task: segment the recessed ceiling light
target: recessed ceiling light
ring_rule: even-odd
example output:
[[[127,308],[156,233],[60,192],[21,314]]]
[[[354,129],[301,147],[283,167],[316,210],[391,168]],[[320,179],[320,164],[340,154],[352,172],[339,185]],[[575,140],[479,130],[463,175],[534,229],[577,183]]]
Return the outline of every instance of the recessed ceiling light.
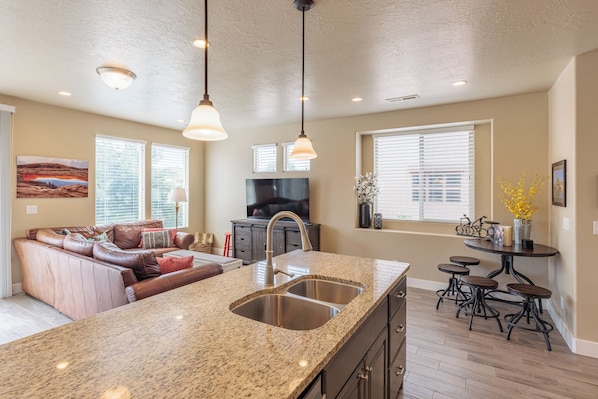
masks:
[[[453,84],[453,86],[462,86],[467,84],[468,82],[465,80],[458,80],[460,81],[455,81]]]
[[[63,91],[59,91],[58,93],[59,95],[67,97],[73,95],[69,92]]]
[[[304,96],[299,98],[301,101],[307,101],[311,99],[307,96]]]
[[[351,101],[356,102],[360,102],[364,99],[360,97],[355,97],[351,99],[353,100]]]
[[[193,40],[193,45],[198,48],[206,48],[206,43],[205,39],[199,38],[197,38]],[[209,42],[208,45],[209,47]]]
[[[186,121],[182,119],[179,119],[175,122],[179,123],[184,124]]]

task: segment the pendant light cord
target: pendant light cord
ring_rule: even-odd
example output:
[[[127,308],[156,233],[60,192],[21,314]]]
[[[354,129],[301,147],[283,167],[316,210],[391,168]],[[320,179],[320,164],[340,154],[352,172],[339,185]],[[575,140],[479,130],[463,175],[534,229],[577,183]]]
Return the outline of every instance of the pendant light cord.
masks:
[[[302,84],[301,82],[302,87],[301,102],[302,106],[301,111],[301,136],[304,136],[304,107],[305,103],[304,86],[305,62],[305,6],[302,9]]]
[[[209,101],[208,88],[208,46],[209,48],[208,41],[208,0],[205,0],[205,30],[204,34],[205,40],[204,66],[204,100]]]

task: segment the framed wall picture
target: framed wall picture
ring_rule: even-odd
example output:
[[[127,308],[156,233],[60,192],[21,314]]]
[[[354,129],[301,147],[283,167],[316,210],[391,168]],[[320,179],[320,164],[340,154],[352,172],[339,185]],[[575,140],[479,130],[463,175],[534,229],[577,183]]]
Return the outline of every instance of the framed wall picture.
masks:
[[[566,207],[566,160],[562,160],[552,164],[552,205]]]

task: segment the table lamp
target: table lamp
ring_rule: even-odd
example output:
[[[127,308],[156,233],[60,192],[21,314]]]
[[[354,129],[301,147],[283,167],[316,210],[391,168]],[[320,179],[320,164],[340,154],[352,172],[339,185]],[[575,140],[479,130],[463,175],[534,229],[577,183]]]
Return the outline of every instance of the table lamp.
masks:
[[[179,202],[187,202],[187,196],[186,192],[184,188],[174,188],[169,192],[168,197],[168,201],[172,203],[173,201],[175,204],[175,229],[178,229],[178,220]]]

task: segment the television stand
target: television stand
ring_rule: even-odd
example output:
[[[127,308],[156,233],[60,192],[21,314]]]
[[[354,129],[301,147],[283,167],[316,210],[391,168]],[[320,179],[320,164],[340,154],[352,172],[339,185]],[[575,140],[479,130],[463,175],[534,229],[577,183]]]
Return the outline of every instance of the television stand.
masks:
[[[240,219],[238,220],[232,220],[232,234],[233,256],[235,258],[242,259],[244,264],[256,263],[265,259],[266,235],[266,231],[269,220],[265,219]],[[298,226],[294,221],[278,220],[273,227],[273,241],[272,245],[273,255],[275,256],[301,248],[301,234]],[[309,222],[304,222],[309,237],[314,250],[320,251],[320,224],[316,224]]]

